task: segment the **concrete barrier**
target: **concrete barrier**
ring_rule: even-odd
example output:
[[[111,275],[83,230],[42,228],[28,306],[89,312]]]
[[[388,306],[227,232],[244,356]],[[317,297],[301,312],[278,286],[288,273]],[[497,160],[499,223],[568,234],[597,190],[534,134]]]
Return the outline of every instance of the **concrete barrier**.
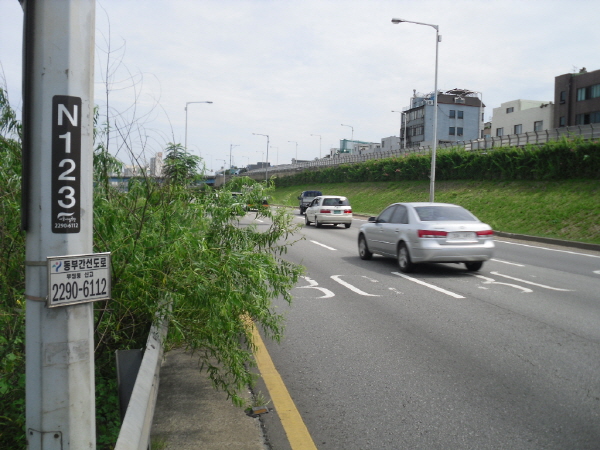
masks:
[[[115,450],[146,450],[150,448],[150,437],[151,429],[158,390],[160,369],[163,357],[163,345],[168,325],[165,319],[152,326],[149,335],[141,364],[116,444]]]

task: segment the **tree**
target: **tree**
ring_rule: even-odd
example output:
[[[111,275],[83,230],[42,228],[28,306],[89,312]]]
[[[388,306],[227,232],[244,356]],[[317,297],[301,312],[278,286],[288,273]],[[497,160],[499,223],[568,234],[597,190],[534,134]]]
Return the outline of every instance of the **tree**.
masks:
[[[181,144],[177,144],[169,143],[166,149],[167,156],[165,158],[163,172],[166,178],[172,183],[184,185],[188,185],[196,178],[201,161],[199,157],[187,153]]]

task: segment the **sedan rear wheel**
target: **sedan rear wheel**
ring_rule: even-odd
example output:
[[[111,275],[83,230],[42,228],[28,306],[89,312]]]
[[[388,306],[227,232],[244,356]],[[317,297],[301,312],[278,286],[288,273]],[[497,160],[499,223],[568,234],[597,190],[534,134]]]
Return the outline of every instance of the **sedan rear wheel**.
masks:
[[[372,258],[373,254],[369,251],[365,236],[363,235],[362,234],[359,238],[359,244],[358,242],[359,251],[359,255],[362,260],[369,260]]]
[[[465,265],[468,271],[476,271],[480,270],[483,265],[483,263],[482,261],[478,261],[476,262],[466,262]]]
[[[315,215],[315,225],[317,228],[321,228],[322,227],[322,223],[319,222],[317,217]]]
[[[307,226],[311,224],[311,223],[308,218],[308,214],[305,214],[305,225]]]
[[[351,223],[347,223],[343,225],[345,225],[345,228],[350,228],[351,227]]]
[[[408,249],[405,243],[403,242],[399,245],[397,257],[398,259],[398,263],[400,270],[404,273],[408,273],[413,271],[415,267],[414,263],[412,263]]]

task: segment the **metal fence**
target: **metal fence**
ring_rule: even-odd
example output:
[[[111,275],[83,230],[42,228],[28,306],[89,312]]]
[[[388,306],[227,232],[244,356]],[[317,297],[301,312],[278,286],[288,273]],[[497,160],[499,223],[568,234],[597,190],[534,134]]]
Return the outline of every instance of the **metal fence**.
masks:
[[[522,147],[528,145],[539,145],[564,138],[572,138],[579,137],[585,140],[600,139],[600,124],[591,124],[546,130],[515,135],[509,135],[489,138],[438,144],[437,148],[462,148],[475,151],[505,147]],[[413,154],[429,154],[432,149],[430,145],[421,147],[410,147],[403,149],[388,151],[377,151],[354,155],[339,154],[332,157],[294,164],[270,166],[268,170],[271,174],[289,174],[309,169],[317,169],[352,163],[358,163],[370,160],[397,157]],[[243,174],[251,177],[264,176],[266,170],[262,168],[249,171]]]

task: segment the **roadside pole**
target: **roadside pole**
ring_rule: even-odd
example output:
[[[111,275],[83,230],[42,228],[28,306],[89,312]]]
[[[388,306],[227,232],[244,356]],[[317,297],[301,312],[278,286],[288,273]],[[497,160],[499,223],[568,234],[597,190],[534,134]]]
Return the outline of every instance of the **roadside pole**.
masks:
[[[24,200],[22,221],[26,236],[26,431],[29,450],[47,449],[96,449],[93,320],[93,304],[90,300],[52,308],[49,302],[49,257],[90,254],[93,249],[93,74],[95,18],[95,0],[21,0],[25,15],[24,34],[23,95],[24,99],[23,190]],[[68,289],[76,299],[80,291],[68,272]],[[62,298],[57,286],[56,298]]]

